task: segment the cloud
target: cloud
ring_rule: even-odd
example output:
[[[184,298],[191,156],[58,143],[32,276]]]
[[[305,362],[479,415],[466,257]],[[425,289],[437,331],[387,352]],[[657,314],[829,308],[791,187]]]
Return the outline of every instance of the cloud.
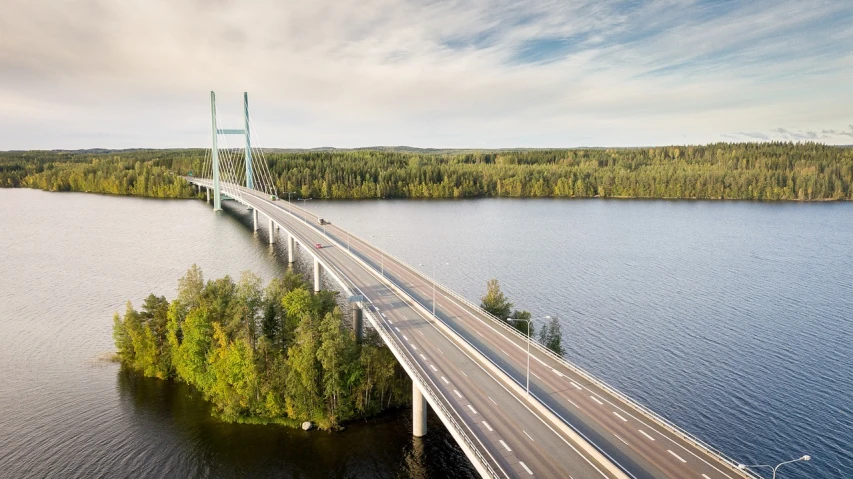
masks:
[[[355,146],[396,143],[428,147],[626,145],[717,141],[733,135],[754,140],[803,137],[835,142],[850,138],[845,129],[836,134],[834,128],[849,121],[853,100],[849,85],[853,79],[853,6],[840,2],[769,1],[721,2],[666,0],[639,1],[463,0],[436,2],[421,0],[316,0],[312,2],[161,0],[82,0],[67,2],[8,0],[0,26],[0,149],[18,148],[160,146],[198,146],[208,143],[208,90],[216,90],[222,119],[239,124],[240,92],[249,90],[252,113],[260,136],[270,147]],[[802,126],[780,130],[780,123]]]

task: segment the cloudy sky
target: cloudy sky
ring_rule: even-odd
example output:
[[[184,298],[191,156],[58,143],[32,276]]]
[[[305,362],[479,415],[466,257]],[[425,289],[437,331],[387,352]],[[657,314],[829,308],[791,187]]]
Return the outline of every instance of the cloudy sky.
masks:
[[[209,90],[215,90],[223,127],[239,127],[243,91],[248,91],[254,124],[263,147],[350,147],[380,145],[489,148],[658,145],[723,141],[812,140],[835,144],[853,144],[853,3],[846,1],[786,0],[706,1],[384,0],[236,1],[227,0],[4,0],[0,24],[0,150],[40,148],[198,147],[210,144]]]

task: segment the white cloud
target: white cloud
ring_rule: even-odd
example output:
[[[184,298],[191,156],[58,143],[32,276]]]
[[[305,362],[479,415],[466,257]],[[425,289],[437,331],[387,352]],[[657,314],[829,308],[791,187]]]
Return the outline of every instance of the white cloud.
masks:
[[[312,2],[163,0],[37,1],[10,0],[0,21],[0,149],[153,146],[202,146],[208,142],[208,90],[217,90],[221,115],[238,124],[242,90],[248,90],[256,126],[266,147],[358,146],[386,144],[432,147],[487,147],[661,144],[726,140],[744,131],[771,139],[787,139],[781,131],[845,131],[853,104],[853,32],[846,26],[853,17],[853,8],[842,2],[729,2],[728,11],[710,10],[700,2],[654,0],[629,7],[623,2],[510,1],[318,0]],[[849,136],[823,133],[822,142],[850,143]]]

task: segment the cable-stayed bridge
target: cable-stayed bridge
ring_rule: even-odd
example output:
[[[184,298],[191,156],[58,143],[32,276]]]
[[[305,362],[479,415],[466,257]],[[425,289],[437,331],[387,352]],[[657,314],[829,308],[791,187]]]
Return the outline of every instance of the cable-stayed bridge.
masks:
[[[217,121],[214,95],[211,91],[212,146],[200,175],[185,178],[205,191],[215,210],[220,210],[222,198],[231,198],[252,209],[254,229],[258,231],[261,215],[267,219],[270,244],[283,239],[287,244],[289,262],[294,262],[297,246],[314,260],[314,291],[321,290],[323,273],[353,301],[353,327],[359,336],[365,319],[393,353],[413,381],[413,435],[426,435],[426,410],[431,407],[483,477],[602,478],[674,478],[683,479],[758,478],[749,471],[740,469],[735,461],[506,324],[409,265],[351,233],[277,197],[274,179],[251,127],[247,98],[244,94],[244,129],[222,129]],[[243,135],[244,142],[239,149],[218,146],[223,135]]]

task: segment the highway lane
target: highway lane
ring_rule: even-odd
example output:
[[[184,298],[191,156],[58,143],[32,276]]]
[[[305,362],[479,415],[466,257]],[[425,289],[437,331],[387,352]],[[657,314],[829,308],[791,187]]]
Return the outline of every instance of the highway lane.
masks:
[[[680,437],[646,416],[631,404],[614,395],[549,355],[531,350],[531,390],[537,398],[587,437],[635,477],[673,477],[722,478],[751,477]],[[521,384],[525,381],[527,359],[525,338],[506,333],[480,311],[465,304],[439,290],[436,295],[436,309],[438,317],[481,351]],[[393,279],[413,297],[428,308],[432,306],[432,283],[418,272],[382,253],[370,244],[332,225],[326,225],[326,232],[345,240],[376,267],[382,263],[388,277]]]
[[[323,261],[347,276],[379,310],[377,318],[382,318],[414,362],[420,366],[422,375],[430,378],[435,388],[439,389],[462,420],[472,429],[494,458],[512,477],[618,477],[599,467],[572,445],[571,440],[541,419],[523,400],[503,385],[434,323],[428,314],[424,315],[402,298],[386,288],[370,269],[366,269],[338,248],[325,247],[314,251]],[[326,243],[318,232],[287,214],[279,206],[256,196],[252,201],[260,213],[270,216],[294,235],[303,244]]]

